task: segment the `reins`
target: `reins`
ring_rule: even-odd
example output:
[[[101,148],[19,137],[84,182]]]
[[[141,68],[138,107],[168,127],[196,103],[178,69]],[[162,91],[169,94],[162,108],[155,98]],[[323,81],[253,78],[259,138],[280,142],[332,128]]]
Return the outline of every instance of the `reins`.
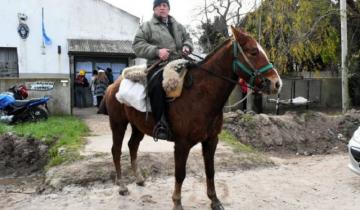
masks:
[[[241,87],[241,86],[238,82],[238,81],[233,80],[224,76],[217,74],[202,67],[196,63],[194,63],[197,68],[210,74],[211,75],[227,81],[231,83],[235,84]],[[240,104],[244,102],[249,96],[248,94],[245,96],[237,102],[235,104],[227,106],[224,106],[224,108],[231,108],[235,107]],[[192,55],[201,59],[204,60],[202,57],[193,53],[191,53]],[[195,60],[187,56],[185,56],[186,58],[187,59],[192,61],[193,63]],[[249,88],[255,90],[247,85],[245,85]]]
[[[255,87],[255,82],[257,77],[261,77],[262,82],[266,82],[266,78],[261,75],[265,73],[273,68],[273,64],[269,63],[266,65],[257,69],[254,66],[250,61],[244,52],[242,48],[236,39],[232,41],[233,49],[233,61],[232,66],[234,73],[238,75],[238,71],[242,73],[249,78],[249,80],[246,85],[249,88],[255,91],[257,91],[258,88]],[[214,76],[222,79],[234,84],[240,85],[238,82],[222,75],[213,72],[202,67],[196,63],[196,67],[204,71],[205,71]],[[238,57],[238,53],[240,53],[245,61],[247,65],[247,66],[243,63],[242,63]],[[202,61],[206,59],[196,54],[192,53],[190,54],[198,58]],[[185,58],[194,62],[195,62],[195,60],[189,56],[185,56]]]
[[[258,69],[255,68],[246,55],[243,50],[239,43],[235,40],[233,40],[233,65],[232,63],[234,73],[237,74],[238,70],[244,74],[249,77],[249,81],[250,82],[246,83],[246,87],[251,89],[256,92],[255,81],[257,77],[262,77],[262,81],[265,78],[261,75],[274,67],[272,63],[268,63],[268,64]],[[210,74],[211,75],[237,85],[240,86],[239,82],[232,79],[216,73],[212,71],[206,69],[202,67],[197,63],[193,63],[196,67],[197,68],[201,70]],[[244,102],[249,96],[249,94],[245,96],[239,101],[232,105],[226,106],[224,107],[227,108],[232,108]],[[238,57],[238,52],[240,52],[247,65],[251,68],[249,69],[247,66],[242,63]],[[206,58],[204,58],[194,53],[190,54],[198,58],[202,61]],[[195,60],[188,56],[185,56],[185,58],[193,62],[195,62]]]
[[[232,79],[216,73],[207,69],[204,68],[199,65],[197,61],[192,58],[188,56],[184,55],[184,57],[188,60],[192,62],[192,66],[193,66],[207,73],[208,73],[213,76],[224,80],[236,85],[241,86],[238,81]],[[189,53],[192,55],[200,59],[201,59],[202,62],[205,58],[202,57],[196,54],[192,53]],[[245,85],[249,88],[253,90],[255,90],[254,88],[249,86],[250,85]]]

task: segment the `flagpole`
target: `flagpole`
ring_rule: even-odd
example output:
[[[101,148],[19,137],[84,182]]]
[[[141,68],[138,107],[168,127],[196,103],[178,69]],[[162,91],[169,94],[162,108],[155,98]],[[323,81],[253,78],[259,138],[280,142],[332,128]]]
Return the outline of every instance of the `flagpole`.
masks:
[[[42,45],[41,46],[42,50],[42,54],[45,55],[46,54],[45,49],[45,45],[43,36],[43,32],[44,28],[43,30],[44,26],[44,9],[42,6],[42,32],[41,30],[42,37],[41,35],[42,39],[41,38],[42,42]]]

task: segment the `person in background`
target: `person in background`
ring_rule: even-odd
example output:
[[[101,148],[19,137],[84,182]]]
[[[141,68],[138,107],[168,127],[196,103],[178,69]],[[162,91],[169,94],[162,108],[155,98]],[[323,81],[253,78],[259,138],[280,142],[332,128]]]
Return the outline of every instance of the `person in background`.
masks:
[[[255,90],[253,90],[252,93],[254,105],[253,108],[255,109],[254,111],[258,114],[263,112],[262,99],[262,95],[259,91]],[[241,85],[242,98],[246,97],[248,92],[248,85],[245,80],[241,79],[239,81],[240,87]],[[247,109],[247,99],[245,99],[242,103],[242,110],[245,112],[250,110],[248,110]],[[251,108],[249,109],[252,110]]]
[[[92,73],[92,77],[91,80],[90,85],[92,96],[93,102],[93,106],[97,106],[97,100],[96,96],[94,92],[95,91],[95,87],[94,83],[96,79],[98,74],[98,70],[94,69]]]
[[[241,78],[240,78],[239,82],[241,89],[242,96],[241,97],[243,98],[247,96],[248,88],[248,86],[245,80]],[[247,108],[247,99],[245,99],[242,103],[242,111],[244,111],[245,112]]]
[[[168,105],[166,102],[166,94],[162,87],[162,82],[163,78],[162,73],[157,73],[160,65],[163,65],[170,61],[181,58],[184,55],[189,55],[193,49],[192,41],[184,26],[177,22],[173,17],[169,15],[170,9],[170,5],[168,0],[155,0],[153,4],[153,16],[151,20],[143,23],[139,28],[135,36],[132,46],[137,57],[143,58],[147,59],[147,65],[150,66],[154,65],[154,66],[147,75],[148,83],[148,90],[152,112],[156,124],[153,129],[153,137],[156,139],[160,139],[171,140],[171,134],[167,115]]]
[[[114,81],[112,70],[112,69],[108,67],[106,70],[106,75],[109,81],[109,85],[113,83]]]
[[[75,84],[75,103],[76,107],[82,108],[86,106],[86,90],[89,86],[89,83],[85,76],[86,72],[85,70],[81,69],[76,77],[74,82]]]
[[[105,93],[107,87],[109,83],[109,81],[104,70],[100,69],[98,72],[97,78],[94,81],[94,95],[96,96],[97,102],[97,106],[98,108],[102,100]]]

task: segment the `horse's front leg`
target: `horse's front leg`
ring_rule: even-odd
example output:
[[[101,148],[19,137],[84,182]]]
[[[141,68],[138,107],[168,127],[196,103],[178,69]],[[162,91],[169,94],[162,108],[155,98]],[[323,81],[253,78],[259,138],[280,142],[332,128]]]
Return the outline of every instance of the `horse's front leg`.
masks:
[[[181,194],[182,184],[185,178],[186,174],[186,164],[188,157],[190,149],[190,148],[180,143],[175,143],[175,151],[174,155],[175,159],[175,188],[173,193],[172,198],[174,205],[174,210],[183,210],[183,208],[181,202]]]
[[[215,188],[214,179],[215,170],[214,169],[214,156],[218,141],[217,137],[211,139],[207,139],[207,141],[203,142],[202,143],[202,150],[204,159],[206,176],[207,188],[207,194],[209,198],[211,201],[211,208],[214,210],[224,210],[224,208],[221,203],[217,196]]]

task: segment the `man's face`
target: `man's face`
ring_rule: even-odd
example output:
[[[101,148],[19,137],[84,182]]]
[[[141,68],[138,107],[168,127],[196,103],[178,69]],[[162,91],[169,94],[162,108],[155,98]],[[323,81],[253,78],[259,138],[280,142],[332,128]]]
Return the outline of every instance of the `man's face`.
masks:
[[[168,5],[169,4],[163,3],[161,3],[161,4],[155,7],[154,10],[154,14],[159,17],[166,18],[168,17],[170,9]]]

